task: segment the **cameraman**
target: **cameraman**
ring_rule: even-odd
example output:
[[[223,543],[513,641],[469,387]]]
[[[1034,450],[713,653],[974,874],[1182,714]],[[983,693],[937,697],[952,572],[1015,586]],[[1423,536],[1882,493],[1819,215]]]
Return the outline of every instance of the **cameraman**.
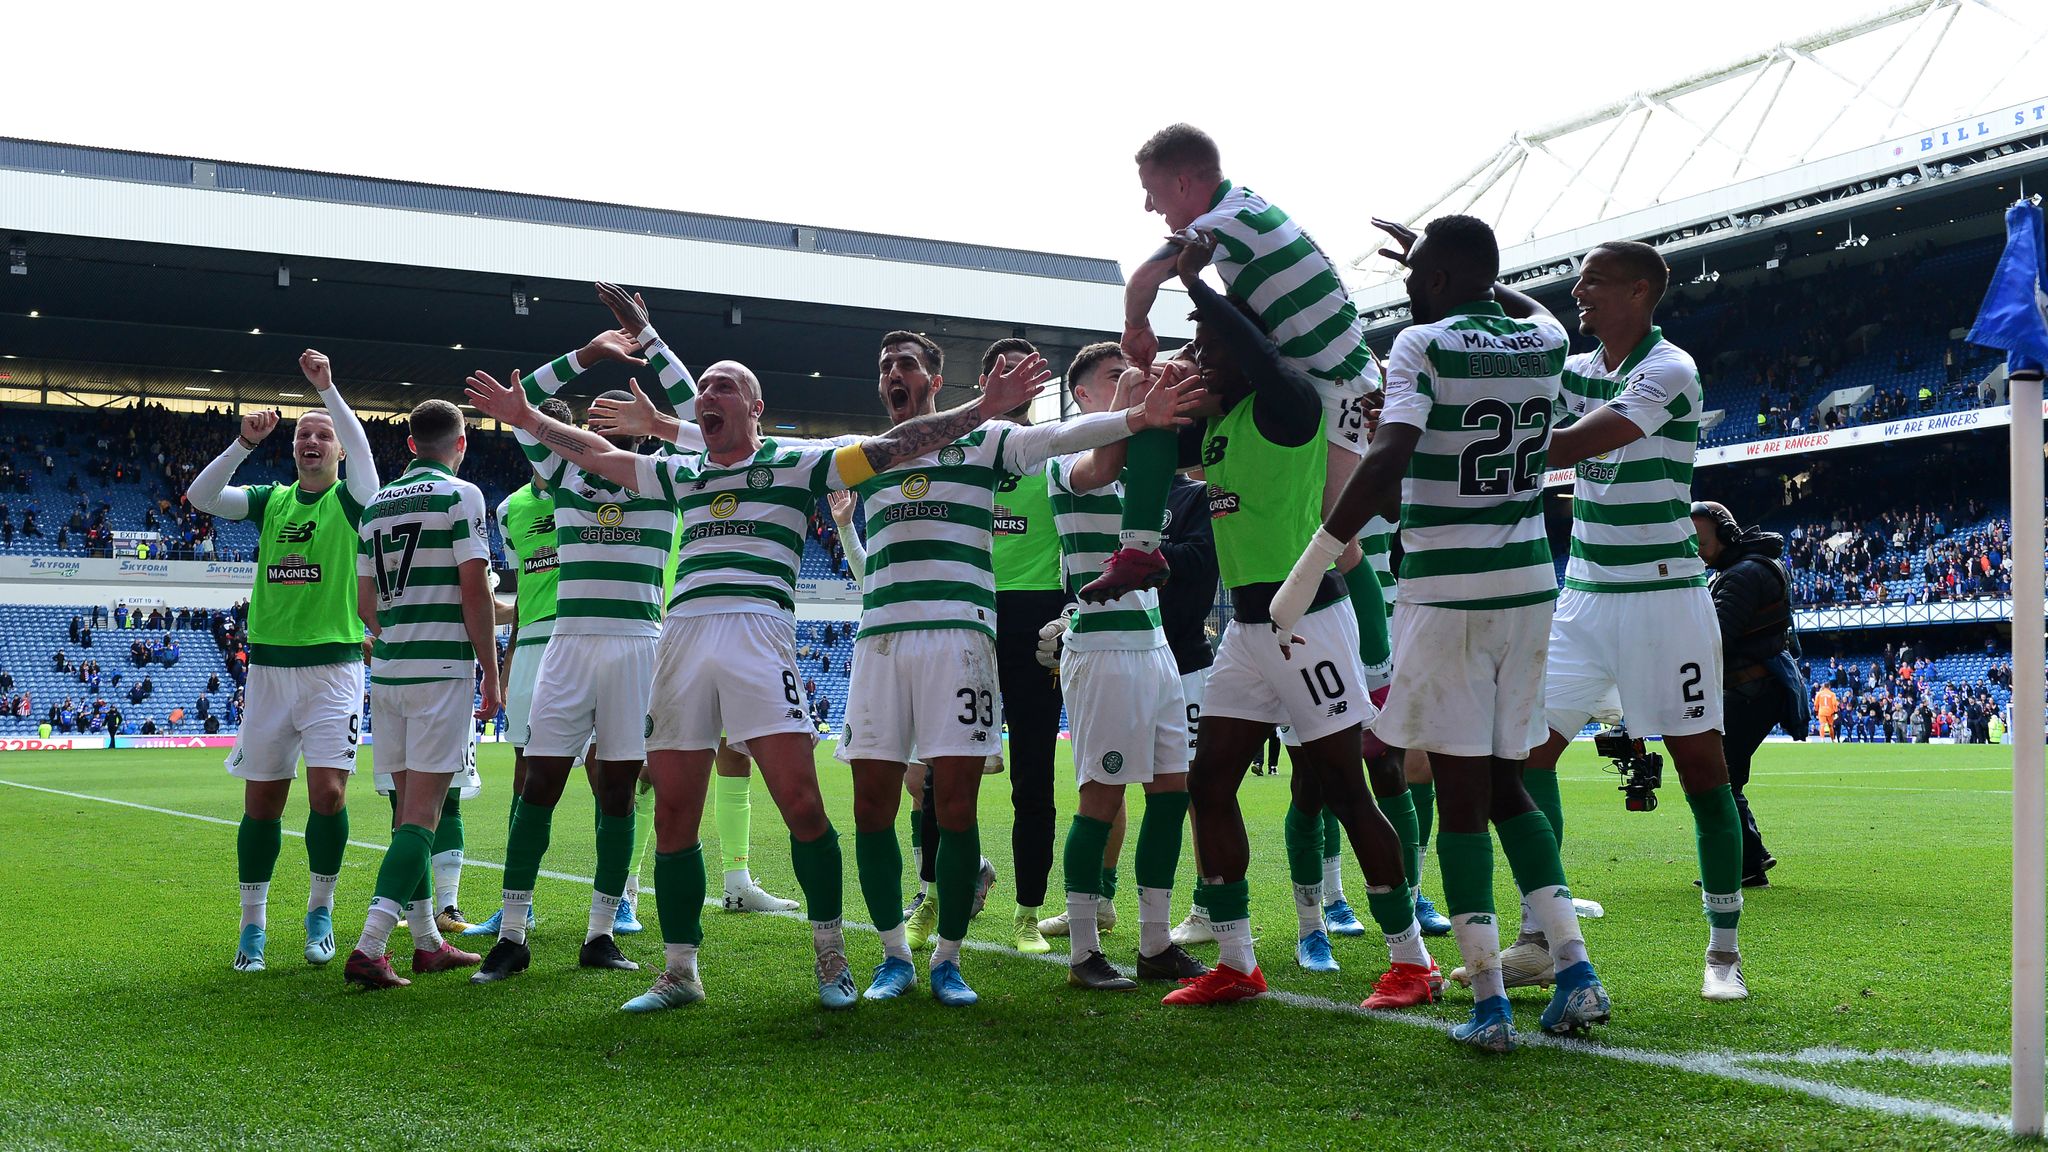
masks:
[[[1745,794],[1753,754],[1773,727],[1780,725],[1796,740],[1805,740],[1809,721],[1807,697],[1796,664],[1788,577],[1779,559],[1784,549],[1782,536],[1756,528],[1742,529],[1728,509],[1719,503],[1703,501],[1690,505],[1700,558],[1714,573],[1709,584],[1723,644],[1724,746],[1729,778],[1743,829],[1743,887],[1767,887],[1766,873],[1777,861],[1765,848]]]

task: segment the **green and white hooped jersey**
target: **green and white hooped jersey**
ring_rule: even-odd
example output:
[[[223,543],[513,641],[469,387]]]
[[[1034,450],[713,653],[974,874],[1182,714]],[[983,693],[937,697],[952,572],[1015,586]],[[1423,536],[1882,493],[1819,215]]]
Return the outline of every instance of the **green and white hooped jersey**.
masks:
[[[834,440],[790,442],[766,440],[752,458],[732,465],[716,465],[703,453],[641,458],[636,486],[640,492],[666,501],[681,513],[681,539],[667,611],[672,618],[750,611],[786,616],[793,614],[796,576],[812,511],[824,493],[845,488],[837,466],[843,450],[864,456],[856,436]]]
[[[1122,486],[1118,481],[1089,492],[1076,492],[1068,482],[1071,470],[1084,454],[1071,454],[1048,461],[1045,474],[1058,540],[1061,566],[1067,593],[1078,597],[1079,590],[1102,574],[1109,555],[1118,549],[1122,510]],[[1081,602],[1065,640],[1066,647],[1075,652],[1115,650],[1145,651],[1166,646],[1155,589],[1139,589],[1102,604]]]
[[[494,512],[507,547],[520,565],[516,595],[518,622],[517,647],[544,645],[552,632],[555,618],[559,565],[556,543],[556,519],[552,492],[529,483],[510,494]]]
[[[1259,317],[1260,325],[1286,358],[1298,362],[1311,376],[1327,381],[1365,381],[1370,392],[1380,373],[1367,347],[1362,322],[1332,262],[1287,214],[1249,189],[1222,182],[1209,209],[1189,226],[1212,233],[1218,242],[1213,263],[1231,294],[1248,302]]]
[[[522,430],[514,430],[523,451],[554,494],[558,575],[554,635],[594,635],[659,636],[662,594],[678,524],[674,504],[657,496],[642,495],[587,473],[550,452]],[[657,365],[664,391],[684,422],[685,448],[702,451],[703,443],[689,419],[694,413],[694,387],[688,373],[658,340],[645,350],[650,363]],[[561,357],[524,379],[528,399],[536,404],[581,373],[574,355]]]
[[[841,471],[863,496],[866,505],[867,555],[859,636],[911,630],[968,628],[993,636],[996,616],[992,548],[992,524],[996,490],[1003,477],[1037,471],[1047,459],[1056,425],[1025,426],[993,421],[924,456],[862,479],[856,466],[842,465]]]
[[[401,685],[472,679],[476,655],[464,623],[458,567],[467,560],[489,561],[483,496],[477,486],[458,478],[442,464],[415,459],[400,477],[383,487],[366,510],[361,523],[357,573],[372,579],[377,595],[377,618],[382,633],[373,646],[372,684]]]
[[[1439,322],[1412,325],[1397,336],[1389,355],[1382,423],[1407,424],[1422,431],[1402,486],[1402,598],[1412,603],[1467,610],[1503,609],[1554,600],[1558,589],[1540,505],[1548,442],[1568,346],[1566,331],[1547,315],[1529,320],[1508,319],[1495,302],[1475,302],[1455,308]]]
[[[357,532],[364,510],[339,479],[318,494],[305,494],[297,483],[246,487],[249,519],[259,524],[258,564],[248,617],[249,656],[251,665],[301,667],[360,662],[364,630],[358,614],[356,568]]]
[[[1606,405],[1642,430],[1642,438],[1576,466],[1572,534],[1564,586],[1582,591],[1617,593],[1706,586],[1707,578],[1690,518],[1691,482],[1703,406],[1702,390],[1694,360],[1653,328],[1612,373],[1607,371],[1601,349],[1566,359],[1557,418],[1561,426]]]
[[[1367,521],[1358,538],[1364,562],[1371,567],[1379,583],[1387,610],[1390,616],[1397,597],[1398,582],[1392,568],[1391,548],[1394,536],[1400,527],[1382,516],[1374,516]]]

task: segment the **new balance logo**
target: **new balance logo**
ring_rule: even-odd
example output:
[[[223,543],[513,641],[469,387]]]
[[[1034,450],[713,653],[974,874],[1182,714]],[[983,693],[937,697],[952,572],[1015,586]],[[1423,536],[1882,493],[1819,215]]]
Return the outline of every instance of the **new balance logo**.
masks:
[[[1227,437],[1218,436],[1212,438],[1206,442],[1203,451],[1203,462],[1205,466],[1215,466],[1222,462],[1227,449]]]
[[[798,720],[803,719],[803,714],[799,709],[791,708],[786,711],[786,718],[794,720]]]
[[[970,736],[971,742],[984,743],[988,741],[988,734],[984,731],[975,731]]]
[[[1331,717],[1342,715],[1348,711],[1348,701],[1338,701],[1331,704],[1328,708],[1327,715]]]
[[[309,521],[285,525],[280,531],[277,538],[281,543],[306,543],[311,541],[317,528],[317,521]]]
[[[551,513],[536,519],[530,529],[528,537],[552,536],[556,530],[555,516]]]
[[[1684,714],[1685,718],[1690,719],[1701,719],[1704,715],[1704,705],[1696,705],[1687,709]]]

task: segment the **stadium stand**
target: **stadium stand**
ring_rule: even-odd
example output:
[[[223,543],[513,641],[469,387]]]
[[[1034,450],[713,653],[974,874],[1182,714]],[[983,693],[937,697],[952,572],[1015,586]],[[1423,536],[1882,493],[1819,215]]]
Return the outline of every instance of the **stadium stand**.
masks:
[[[120,734],[137,734],[148,724],[160,732],[207,733],[209,716],[217,723],[216,733],[230,734],[239,726],[242,670],[237,659],[241,622],[235,612],[175,610],[169,626],[152,628],[140,612],[125,628],[108,605],[0,605],[0,701],[6,705],[0,720],[0,736],[32,736],[47,721],[55,733],[106,732],[107,712],[120,712]],[[175,644],[175,663],[152,651],[144,664],[133,658],[153,645]],[[90,633],[90,645],[71,638],[73,620],[82,621]],[[62,721],[67,709],[73,720],[68,730]],[[102,622],[93,627],[96,607]]]

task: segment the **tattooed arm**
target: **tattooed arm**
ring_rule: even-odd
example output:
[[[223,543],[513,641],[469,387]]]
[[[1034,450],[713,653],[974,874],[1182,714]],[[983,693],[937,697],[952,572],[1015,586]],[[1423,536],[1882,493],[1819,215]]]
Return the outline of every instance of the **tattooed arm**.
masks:
[[[529,400],[520,374],[515,370],[509,387],[500,384],[487,373],[480,371],[466,379],[468,397],[478,411],[512,428],[530,459],[551,455],[582,470],[638,492],[638,454],[617,448],[598,434],[570,426],[540,413]]]

